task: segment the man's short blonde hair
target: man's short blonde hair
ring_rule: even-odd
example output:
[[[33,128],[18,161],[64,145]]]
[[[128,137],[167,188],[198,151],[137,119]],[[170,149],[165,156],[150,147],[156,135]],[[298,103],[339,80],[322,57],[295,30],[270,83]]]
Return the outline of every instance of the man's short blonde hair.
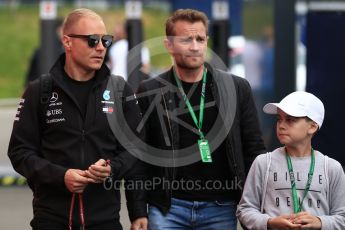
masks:
[[[95,12],[89,9],[85,8],[74,9],[71,13],[68,14],[63,23],[63,34],[68,34],[71,32],[72,28],[81,18],[88,17],[103,21],[100,15],[99,15]]]

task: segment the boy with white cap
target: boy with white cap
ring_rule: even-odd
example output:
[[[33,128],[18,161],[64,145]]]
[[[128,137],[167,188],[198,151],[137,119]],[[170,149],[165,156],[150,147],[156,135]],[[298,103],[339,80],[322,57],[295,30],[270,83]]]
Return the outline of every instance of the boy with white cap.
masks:
[[[275,229],[302,229],[345,230],[345,200],[344,196],[345,186],[345,177],[343,169],[339,162],[326,156],[312,148],[311,139],[321,127],[324,117],[324,107],[322,102],[312,94],[305,92],[293,92],[287,96],[279,103],[269,103],[264,106],[264,112],[270,114],[277,114],[277,125],[276,130],[278,139],[284,147],[278,148],[272,152],[260,155],[255,160],[252,165],[246,181],[243,194],[237,210],[237,216],[244,227],[252,230]]]

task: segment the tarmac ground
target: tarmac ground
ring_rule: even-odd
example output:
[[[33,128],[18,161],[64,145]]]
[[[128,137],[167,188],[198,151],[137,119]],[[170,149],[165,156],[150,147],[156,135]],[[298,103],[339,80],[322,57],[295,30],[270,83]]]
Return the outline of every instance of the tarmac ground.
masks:
[[[28,186],[11,186],[7,187],[3,186],[0,186],[0,229],[5,230],[17,230],[30,229],[30,222],[33,216],[32,209],[32,193]],[[128,213],[126,209],[125,202],[124,194],[121,194],[122,199],[121,201],[122,205],[120,215],[120,219],[123,229],[130,229],[130,223],[128,217]]]

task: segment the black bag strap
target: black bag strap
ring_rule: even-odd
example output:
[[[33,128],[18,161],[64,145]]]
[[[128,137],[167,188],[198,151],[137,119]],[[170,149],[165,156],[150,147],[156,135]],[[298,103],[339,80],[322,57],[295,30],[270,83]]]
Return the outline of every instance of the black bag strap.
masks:
[[[121,76],[111,75],[111,79],[112,85],[113,88],[115,93],[114,96],[115,104],[116,102],[120,102],[122,103],[122,107],[126,99],[124,95],[123,94],[124,89],[126,81],[125,83],[125,81]]]
[[[47,104],[50,100],[52,92],[52,78],[49,73],[47,74],[43,74],[40,78],[40,103],[44,105]]]
[[[47,107],[49,103],[51,98],[53,85],[53,81],[51,76],[48,72],[48,74],[44,74],[39,78],[40,82],[40,98],[38,116],[39,116],[40,132],[42,136],[42,134],[44,129],[45,119],[45,112]]]

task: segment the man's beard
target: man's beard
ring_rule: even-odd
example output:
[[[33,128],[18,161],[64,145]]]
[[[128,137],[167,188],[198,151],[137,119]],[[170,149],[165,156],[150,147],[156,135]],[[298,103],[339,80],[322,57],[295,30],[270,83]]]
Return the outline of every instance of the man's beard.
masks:
[[[202,66],[204,65],[204,59],[200,60],[202,61],[194,62],[190,62],[186,61],[182,58],[181,58],[178,60],[175,59],[175,65],[176,65],[180,68],[188,70],[194,70],[198,69]]]

